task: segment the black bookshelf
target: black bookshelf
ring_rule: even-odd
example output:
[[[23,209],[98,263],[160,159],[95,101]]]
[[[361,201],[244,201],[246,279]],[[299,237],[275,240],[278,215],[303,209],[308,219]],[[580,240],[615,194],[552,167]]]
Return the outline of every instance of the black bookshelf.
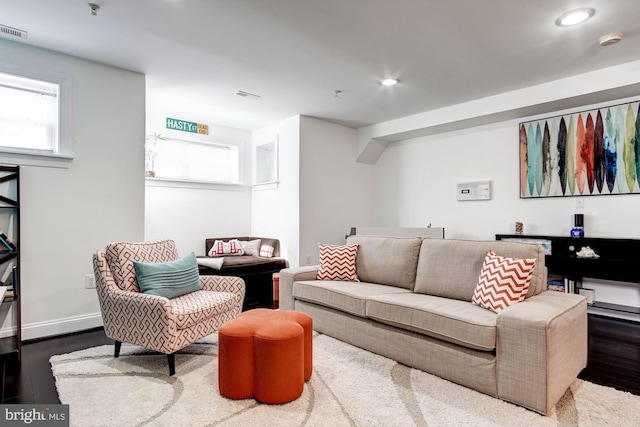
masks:
[[[583,238],[537,235],[496,234],[496,240],[526,241],[538,244],[546,250],[545,263],[550,275],[560,276],[573,280],[576,284],[577,293],[583,278],[600,279],[632,283],[636,284],[640,283],[640,240],[632,239],[602,238]],[[590,311],[594,313],[614,316],[620,313],[624,314],[624,318],[640,322],[640,308],[636,307],[596,301],[590,307]],[[600,257],[596,258],[581,258],[575,254],[588,245]]]
[[[0,357],[15,356],[19,362],[22,356],[22,335],[20,277],[20,252],[19,248],[20,236],[20,209],[19,166],[10,166],[0,165],[0,229],[0,267],[3,272],[3,279],[0,285],[9,288],[2,301],[2,305],[11,305],[13,309],[12,327],[16,330],[15,335],[7,336],[0,338]]]

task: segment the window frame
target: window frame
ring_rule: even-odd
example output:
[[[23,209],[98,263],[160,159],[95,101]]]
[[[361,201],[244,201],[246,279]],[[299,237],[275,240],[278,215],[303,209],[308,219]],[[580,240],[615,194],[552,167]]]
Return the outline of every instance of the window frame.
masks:
[[[63,168],[69,168],[73,159],[72,150],[71,125],[71,76],[47,72],[37,72],[18,65],[0,62],[0,73],[7,74],[57,85],[59,89],[58,96],[58,142],[57,153],[49,153],[35,150],[4,147],[0,146],[0,162],[11,164]]]
[[[146,176],[147,169],[145,163],[145,181],[147,186],[156,187],[197,188],[204,189],[239,190],[248,186],[245,183],[245,169],[244,164],[245,152],[245,148],[243,144],[232,141],[191,140],[184,139],[171,134],[162,136],[161,140],[165,140],[187,144],[224,147],[231,146],[236,147],[238,151],[237,155],[238,169],[238,182],[208,181],[176,177]],[[145,153],[146,151],[146,143],[150,140],[154,138],[155,134],[147,134],[145,136]]]

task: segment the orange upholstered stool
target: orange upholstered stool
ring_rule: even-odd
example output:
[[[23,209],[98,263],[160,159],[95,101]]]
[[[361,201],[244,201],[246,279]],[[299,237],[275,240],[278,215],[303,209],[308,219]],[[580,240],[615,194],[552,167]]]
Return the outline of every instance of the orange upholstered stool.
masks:
[[[260,402],[275,404],[284,403],[297,399],[302,393],[305,381],[312,376],[312,318],[306,314],[294,311],[278,311],[267,309],[254,309],[240,314],[237,318],[226,323],[219,329],[218,368],[219,391],[222,395],[234,399],[244,399],[253,397]]]

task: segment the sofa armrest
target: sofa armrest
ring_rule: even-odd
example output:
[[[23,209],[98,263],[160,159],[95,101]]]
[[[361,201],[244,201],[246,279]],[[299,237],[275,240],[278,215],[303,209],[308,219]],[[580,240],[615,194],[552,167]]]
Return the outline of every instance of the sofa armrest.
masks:
[[[227,292],[235,294],[237,303],[241,309],[245,294],[245,282],[241,277],[229,276],[204,275],[199,277],[204,290],[219,292]]]
[[[560,293],[555,291],[545,291],[510,307],[500,312],[497,318],[496,359],[496,369],[498,392],[499,397],[545,414],[554,406],[587,363],[587,351],[588,323],[586,299],[581,295]]]
[[[282,269],[279,274],[279,308],[283,310],[294,310],[294,299],[292,293],[293,287],[293,283],[297,281],[315,280],[319,266],[315,265],[316,266],[307,266]]]

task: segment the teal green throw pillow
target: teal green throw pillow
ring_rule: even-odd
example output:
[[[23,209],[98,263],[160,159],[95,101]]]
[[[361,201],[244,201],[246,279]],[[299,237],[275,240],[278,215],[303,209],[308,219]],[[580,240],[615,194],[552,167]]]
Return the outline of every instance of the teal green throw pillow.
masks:
[[[172,261],[164,263],[153,263],[133,262],[134,269],[140,290],[143,293],[165,297],[170,299],[175,298],[188,293],[203,289],[199,278],[196,255],[193,252],[182,258]]]

